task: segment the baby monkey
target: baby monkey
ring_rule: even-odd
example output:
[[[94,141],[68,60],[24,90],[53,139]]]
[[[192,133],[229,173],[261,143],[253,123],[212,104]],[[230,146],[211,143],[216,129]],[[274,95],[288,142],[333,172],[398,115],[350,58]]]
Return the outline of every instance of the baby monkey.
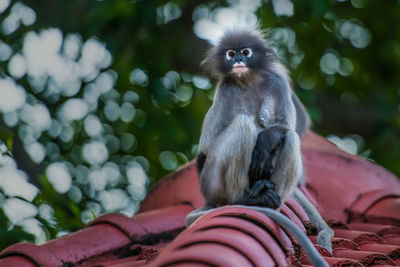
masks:
[[[202,64],[210,74],[217,78],[219,82],[212,106],[207,113],[204,120],[199,144],[197,162],[200,189],[206,202],[205,206],[188,214],[185,224],[190,225],[194,220],[213,209],[225,205],[240,205],[259,206],[276,209],[293,194],[308,214],[312,223],[316,224],[319,233],[317,243],[331,251],[331,238],[334,232],[328,227],[315,208],[297,187],[303,182],[303,167],[300,146],[300,138],[309,126],[309,118],[303,106],[292,90],[287,72],[276,55],[259,32],[246,30],[227,31],[220,40],[217,46],[212,49]],[[269,214],[278,212],[263,208]]]

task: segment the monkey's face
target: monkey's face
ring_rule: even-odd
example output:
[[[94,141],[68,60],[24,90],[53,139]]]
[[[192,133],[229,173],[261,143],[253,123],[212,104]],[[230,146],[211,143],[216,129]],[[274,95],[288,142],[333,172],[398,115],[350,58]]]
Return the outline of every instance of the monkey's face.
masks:
[[[266,57],[266,53],[268,48],[264,46],[261,42],[254,38],[256,40],[248,40],[251,38],[246,38],[246,40],[234,40],[228,44],[224,43],[220,48],[218,55],[220,59],[219,61],[220,63],[219,69],[223,74],[228,75],[232,75],[240,77],[248,73],[252,70],[259,70],[264,69],[265,64],[268,60]]]
[[[207,58],[201,64],[208,70],[210,74],[219,78],[226,76],[240,77],[245,76],[249,73],[254,71],[267,70],[270,63],[276,60],[275,54],[271,48],[270,49],[260,33],[241,29],[228,31],[222,37],[219,42],[219,44],[210,51]]]
[[[225,54],[226,59],[227,63],[231,66],[231,72],[239,76],[247,72],[249,69],[247,65],[253,55],[252,49],[248,47],[240,49],[237,50],[235,49],[228,49]]]

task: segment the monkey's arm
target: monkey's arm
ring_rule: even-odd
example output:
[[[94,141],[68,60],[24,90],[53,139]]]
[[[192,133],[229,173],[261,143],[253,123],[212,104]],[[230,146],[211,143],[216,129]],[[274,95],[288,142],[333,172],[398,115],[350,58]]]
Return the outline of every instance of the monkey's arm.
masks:
[[[278,134],[274,131],[269,130],[265,130],[258,135],[257,141],[253,151],[252,158],[249,168],[249,185],[250,189],[249,196],[243,200],[243,204],[252,205],[262,205],[273,209],[277,209],[281,206],[282,202],[280,197],[275,190],[275,185],[271,182],[271,177],[274,171],[277,151],[283,141],[283,135]]]
[[[251,163],[249,168],[249,172],[250,186],[251,186],[257,181],[261,179],[270,179],[272,175],[274,168],[274,157],[275,157],[279,147],[281,146],[284,141],[284,135],[286,131],[283,127],[274,126],[266,129],[258,134],[256,143],[252,154],[252,158]]]
[[[268,207],[275,209],[279,208],[282,203],[279,195],[276,193],[274,185],[270,179],[273,173],[277,151],[283,141],[284,133],[285,129],[278,127],[272,127],[263,131],[258,134],[256,144],[253,151],[251,162],[249,168],[249,184],[250,190],[248,199],[243,199],[243,204],[252,205],[257,204],[257,200],[259,205],[263,204]]]
[[[272,74],[268,74],[267,79],[269,83],[268,91],[264,98],[259,115],[260,125],[265,129],[258,134],[256,143],[252,155],[251,163],[249,167],[249,179],[251,191],[253,197],[263,190],[262,185],[269,185],[272,176],[276,167],[278,156],[279,158],[283,148],[288,142],[290,147],[296,134],[294,133],[295,129],[296,119],[295,107],[292,101],[291,92],[288,82],[281,77]],[[285,153],[289,150],[289,155],[283,155],[283,159],[292,157],[293,148],[288,147]],[[285,169],[291,167],[291,165],[283,166]],[[293,179],[293,177],[284,177],[283,179]],[[270,195],[272,190],[267,188]],[[285,184],[283,180],[278,183]],[[290,164],[300,164],[291,162]],[[294,153],[296,153],[295,148]],[[276,185],[281,187],[281,185]]]
[[[263,103],[259,114],[260,124],[264,129],[258,135],[251,160],[249,178],[255,186],[249,188],[255,193],[260,192],[270,195],[277,194],[282,202],[286,201],[298,184],[302,176],[302,161],[301,157],[299,136],[296,132],[296,108],[292,98],[292,92],[288,80],[281,76],[267,73],[266,78],[267,85]],[[258,184],[264,185],[274,184],[274,189],[267,188],[267,191],[261,187],[257,187]],[[262,203],[267,206],[272,205],[269,203]]]
[[[284,78],[272,73],[266,73],[266,79],[267,83],[265,86],[269,89],[266,89],[262,96],[264,99],[258,114],[259,124],[263,130],[258,134],[256,143],[252,157],[249,174],[253,181],[254,182],[260,179],[268,179],[271,177],[274,167],[273,158],[285,141],[285,135],[287,131],[291,129],[294,130],[296,122],[295,111],[295,107],[291,98],[291,93],[288,82]]]

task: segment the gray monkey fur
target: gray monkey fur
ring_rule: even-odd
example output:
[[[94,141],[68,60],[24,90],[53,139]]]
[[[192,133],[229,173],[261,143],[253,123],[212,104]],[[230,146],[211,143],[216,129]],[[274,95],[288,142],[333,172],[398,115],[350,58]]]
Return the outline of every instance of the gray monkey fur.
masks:
[[[249,182],[248,172],[252,153],[259,133],[267,128],[275,126],[284,128],[286,132],[283,143],[274,159],[274,171],[270,179],[275,186],[275,190],[283,202],[293,195],[309,216],[312,223],[316,224],[318,232],[317,243],[332,252],[330,239],[333,235],[333,231],[325,222],[315,208],[301,192],[297,186],[303,183],[303,166],[300,148],[300,138],[309,127],[310,120],[303,106],[291,89],[289,77],[284,66],[280,64],[274,52],[268,46],[265,40],[258,31],[239,30],[225,33],[218,45],[211,50],[208,56],[202,63],[219,81],[213,104],[204,119],[198,152],[205,155],[205,160],[199,175],[199,181],[200,189],[206,201],[206,205],[190,213],[186,219],[186,225],[190,225],[194,220],[220,206],[243,204],[242,199],[248,196]],[[234,74],[228,67],[223,52],[234,47],[239,47],[242,43],[245,47],[254,45],[253,62],[249,60],[247,65],[248,69],[244,74]],[[264,210],[267,214],[280,213],[271,209],[251,206],[245,206],[259,211]],[[290,232],[297,231],[296,226],[285,224]],[[284,224],[277,214],[273,219],[280,225]]]

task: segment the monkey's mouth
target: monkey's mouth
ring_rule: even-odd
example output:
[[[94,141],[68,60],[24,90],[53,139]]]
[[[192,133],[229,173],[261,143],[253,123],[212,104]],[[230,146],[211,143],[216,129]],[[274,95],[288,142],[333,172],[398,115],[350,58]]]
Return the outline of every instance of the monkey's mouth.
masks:
[[[238,63],[234,63],[233,65],[232,72],[236,74],[242,74],[248,71],[248,67],[246,67],[246,65],[242,62]]]

